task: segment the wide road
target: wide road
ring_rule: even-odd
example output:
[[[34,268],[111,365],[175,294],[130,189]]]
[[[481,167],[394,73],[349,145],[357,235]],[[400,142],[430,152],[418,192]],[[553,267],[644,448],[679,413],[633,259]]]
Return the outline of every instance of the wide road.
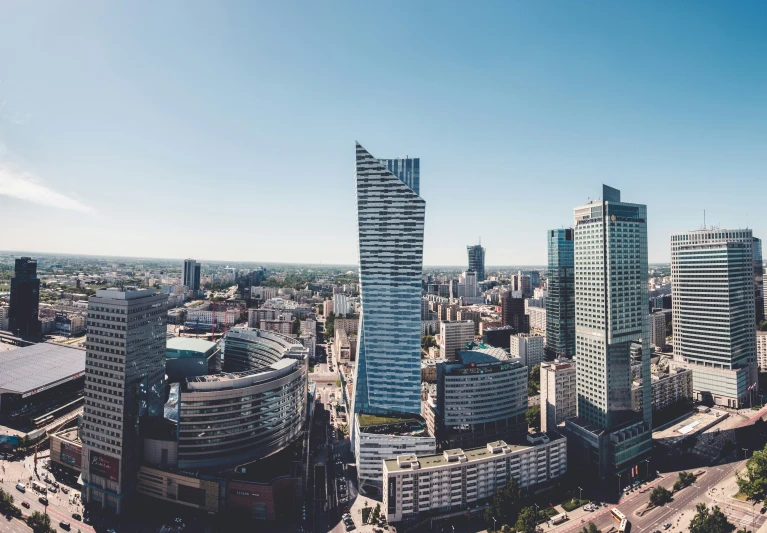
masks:
[[[679,513],[686,510],[689,517],[697,504],[702,502],[710,506],[719,505],[733,524],[739,527],[754,524],[754,532],[766,521],[765,516],[758,514],[758,509],[753,508],[750,504],[737,502],[729,499],[726,503],[717,501],[708,495],[709,490],[737,470],[742,470],[746,464],[742,461],[718,466],[704,467],[705,473],[699,477],[696,483],[675,494],[672,503],[652,510],[639,517],[636,512],[645,508],[652,488],[659,485],[670,490],[678,477],[678,472],[665,473],[663,477],[647,485],[648,489],[641,493],[636,491],[622,498],[617,507],[630,520],[632,532],[652,532],[656,530],[663,530],[663,524],[668,523],[672,524],[668,531],[679,532],[687,529],[688,520],[677,522]],[[566,532],[579,530],[591,520],[605,533],[617,525],[610,512],[612,506],[593,513],[576,512],[572,520],[555,528],[544,526],[544,531]]]

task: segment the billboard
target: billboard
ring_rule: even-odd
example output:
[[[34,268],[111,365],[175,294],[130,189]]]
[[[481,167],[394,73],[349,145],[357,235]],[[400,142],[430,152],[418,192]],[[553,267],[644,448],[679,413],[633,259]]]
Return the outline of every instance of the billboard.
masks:
[[[62,443],[60,451],[60,462],[79,469],[81,468],[81,462],[82,450],[79,448],[67,443]]]
[[[118,482],[119,474],[119,459],[104,455],[94,451],[90,451],[90,456],[89,473],[99,476],[114,482]]]

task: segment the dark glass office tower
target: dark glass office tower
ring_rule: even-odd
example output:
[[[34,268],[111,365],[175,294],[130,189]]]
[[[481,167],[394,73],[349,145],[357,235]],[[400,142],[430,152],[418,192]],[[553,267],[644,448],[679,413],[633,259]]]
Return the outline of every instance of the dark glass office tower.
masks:
[[[755,295],[755,301],[756,323],[757,325],[765,319],[764,297],[762,244],[761,239],[754,237],[752,247],[753,251],[754,271]]]
[[[551,230],[547,232],[548,264],[548,295],[546,301],[546,349],[550,357],[559,357],[572,358],[575,354],[575,296],[574,273],[574,249],[573,230],[570,228]]]
[[[477,282],[481,282],[486,279],[485,272],[485,249],[479,244],[477,245],[473,245],[467,246],[468,258],[468,270],[474,270],[477,274]]]
[[[529,333],[529,317],[525,312],[524,298],[514,298],[507,292],[502,298],[501,302],[502,326],[509,326],[515,329],[515,333]]]
[[[11,278],[10,289],[9,326],[10,331],[19,336],[38,336],[41,332],[41,325],[38,317],[40,281],[36,274],[37,262],[29,257],[23,257],[15,259],[15,275]]]

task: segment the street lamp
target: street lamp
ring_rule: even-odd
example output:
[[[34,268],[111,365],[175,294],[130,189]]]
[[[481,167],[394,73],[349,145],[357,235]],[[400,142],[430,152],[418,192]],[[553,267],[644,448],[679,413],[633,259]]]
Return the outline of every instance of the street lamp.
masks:
[[[742,449],[744,452],[744,460],[748,459],[747,458],[747,453],[748,449],[746,448],[742,448]]]
[[[493,531],[495,532],[497,528],[496,524],[496,520],[495,517],[491,517],[493,521]]]
[[[579,500],[582,500],[582,490],[583,490],[580,486],[576,487],[578,488],[580,492],[579,495]]]
[[[646,467],[646,478],[650,479],[649,478],[649,465],[650,459],[648,458],[649,459],[645,459]]]
[[[535,502],[534,505],[536,510],[535,519],[537,525],[538,513],[539,507]]]
[[[617,474],[618,478],[618,494],[620,494],[621,488],[621,474]]]

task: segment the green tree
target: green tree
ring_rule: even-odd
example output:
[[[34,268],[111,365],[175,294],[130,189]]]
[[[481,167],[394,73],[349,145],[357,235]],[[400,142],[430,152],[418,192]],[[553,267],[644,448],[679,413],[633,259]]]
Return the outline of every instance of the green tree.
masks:
[[[22,514],[20,510],[14,504],[14,499],[12,495],[6,492],[0,488],[0,514],[8,515],[14,517],[19,518]]]
[[[534,382],[540,384],[540,365],[534,365],[530,371],[529,380]]]
[[[602,533],[593,522],[590,521],[587,528],[584,526],[581,533]]]
[[[695,475],[689,472],[684,471],[680,472],[678,478],[673,487],[674,492],[681,490],[690,485],[694,483],[696,479]]]
[[[747,460],[745,473],[737,472],[736,474],[737,482],[740,492],[745,495],[750,499],[763,499],[767,494],[767,445],[763,450],[754,452],[752,456]]]
[[[431,347],[436,347],[437,343],[435,337],[431,335],[423,335],[421,339],[421,343],[422,349],[427,350]]]
[[[505,487],[495,492],[485,512],[485,518],[487,522],[492,522],[494,517],[499,525],[508,525],[515,524],[520,509],[522,498],[522,491],[516,479],[512,478]]]
[[[528,408],[525,415],[528,426],[532,428],[536,431],[540,430],[540,412],[541,414],[540,406],[536,405]]]
[[[657,507],[662,506],[668,503],[672,500],[672,494],[667,488],[660,486],[656,486],[653,490],[650,495],[650,499],[649,500],[652,505]]]
[[[536,517],[536,510],[532,507],[525,507],[520,512],[514,527],[517,533],[536,533],[537,522]]]
[[[759,331],[767,331],[767,320],[761,320],[758,327]]]
[[[51,525],[51,521],[49,516],[38,511],[34,511],[27,519],[27,525],[36,533],[50,533],[54,531]]]
[[[378,521],[380,514],[381,510],[380,503],[378,503],[374,509],[372,513],[372,520],[374,523]]]
[[[705,503],[699,503],[696,507],[696,513],[690,523],[689,530],[690,533],[727,533],[733,530],[734,526],[728,522],[726,517],[722,512],[718,506],[715,506],[709,511]]]

